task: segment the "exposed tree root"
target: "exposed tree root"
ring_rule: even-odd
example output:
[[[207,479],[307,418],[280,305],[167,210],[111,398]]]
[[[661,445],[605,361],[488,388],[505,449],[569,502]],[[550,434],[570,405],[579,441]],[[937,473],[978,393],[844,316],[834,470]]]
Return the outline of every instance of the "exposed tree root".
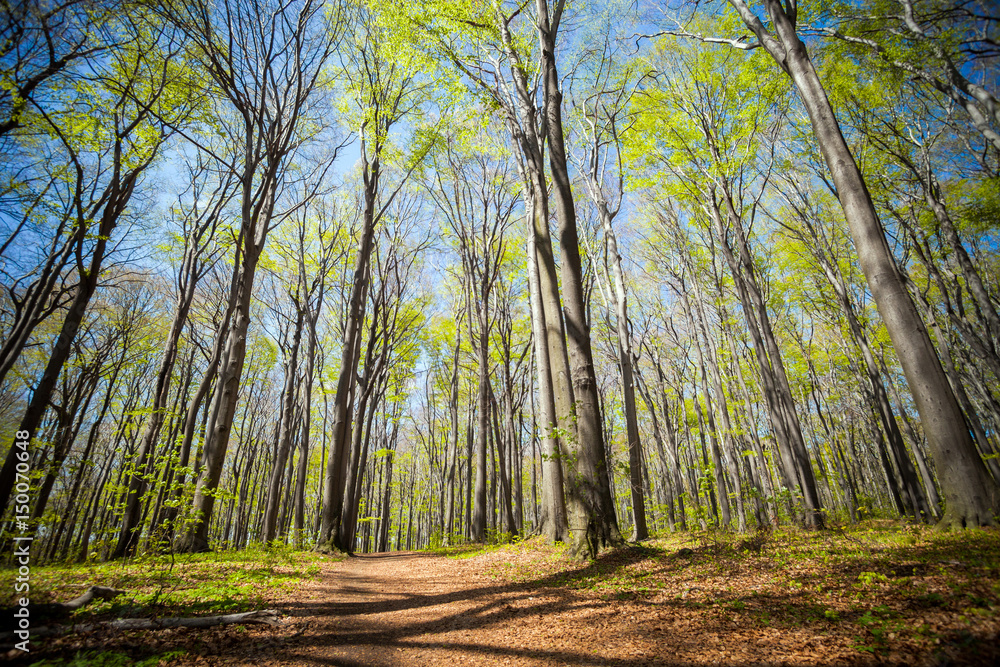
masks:
[[[953,529],[960,530],[968,528],[989,527],[995,527],[999,524],[991,512],[979,512],[969,511],[963,512],[959,510],[952,511],[946,510],[942,518],[934,526],[934,530],[939,531],[946,532]]]

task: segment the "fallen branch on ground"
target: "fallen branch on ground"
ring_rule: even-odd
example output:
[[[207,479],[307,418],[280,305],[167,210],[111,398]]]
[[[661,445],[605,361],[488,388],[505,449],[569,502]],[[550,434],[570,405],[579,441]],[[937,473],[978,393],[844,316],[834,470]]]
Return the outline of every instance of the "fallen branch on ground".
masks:
[[[117,589],[100,586],[91,586],[80,596],[66,603],[57,603],[27,604],[28,617],[35,623],[42,622],[49,623],[67,617],[72,612],[83,607],[96,599],[110,600],[126,593]],[[0,637],[5,636],[6,632],[17,628],[17,619],[13,613],[22,607],[0,609],[0,633]]]
[[[91,586],[84,594],[66,603],[54,603],[53,606],[59,606],[68,611],[72,611],[81,608],[95,599],[110,600],[125,594],[125,591],[107,587],[99,586]]]
[[[154,619],[144,618],[132,618],[73,625],[55,625],[32,628],[30,632],[32,637],[54,636],[74,633],[80,634],[102,629],[125,630],[154,630],[183,627],[206,628],[221,625],[248,624],[264,624],[275,626],[280,624],[278,610],[266,609],[233,614],[205,617],[170,617]],[[15,632],[0,633],[0,642],[6,643],[15,638]]]

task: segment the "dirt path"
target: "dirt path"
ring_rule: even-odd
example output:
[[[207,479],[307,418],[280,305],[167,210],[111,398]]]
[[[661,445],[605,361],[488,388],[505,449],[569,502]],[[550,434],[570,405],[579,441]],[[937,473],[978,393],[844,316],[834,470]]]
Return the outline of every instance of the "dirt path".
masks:
[[[522,584],[497,584],[488,576],[490,555],[465,561],[420,553],[395,553],[354,557],[326,567],[320,580],[291,592],[280,608],[291,617],[283,629],[262,642],[257,631],[246,638],[249,643],[198,660],[200,664],[391,666],[398,665],[602,665],[781,664],[847,664],[856,662],[857,652],[847,651],[841,642],[772,629],[752,629],[683,614],[671,605],[653,600],[609,600],[590,591],[555,587],[545,577]]]
[[[482,576],[476,563],[420,553],[395,553],[359,556],[336,564],[320,583],[299,591],[296,597],[307,601],[285,605],[285,609],[294,619],[290,625],[302,633],[272,650],[264,661],[258,656],[254,664],[293,665],[453,665],[615,664],[572,647],[575,633],[546,633],[545,617],[566,614],[578,617],[578,639],[584,639],[590,625],[608,614],[595,608],[594,603],[563,589],[536,590],[533,586],[494,585]]]

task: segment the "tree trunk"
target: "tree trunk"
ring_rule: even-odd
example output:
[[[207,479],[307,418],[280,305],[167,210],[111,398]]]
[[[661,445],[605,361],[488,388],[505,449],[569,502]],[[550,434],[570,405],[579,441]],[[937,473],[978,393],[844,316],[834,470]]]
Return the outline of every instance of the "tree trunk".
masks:
[[[370,261],[373,247],[376,222],[375,208],[380,172],[379,160],[377,156],[371,163],[366,163],[364,172],[365,192],[365,202],[362,231],[345,322],[340,370],[333,408],[333,418],[330,454],[325,472],[323,496],[323,509],[317,548],[326,550],[333,549],[342,519],[343,499],[349,459],[349,425],[352,421],[352,407],[357,366],[360,360],[362,330],[370,276]]]
[[[570,365],[576,421],[576,439],[570,441],[575,473],[569,491],[570,498],[575,498],[569,518],[574,554],[594,558],[601,547],[617,545],[622,541],[615,512],[604,448],[603,428],[583,288],[583,278],[575,211],[564,144],[561,109],[562,98],[555,58],[555,40],[564,2],[557,0],[551,17],[547,0],[536,0],[541,57],[541,72],[544,84],[545,128],[550,147],[549,157],[560,237],[562,289],[564,298],[563,309],[566,325],[566,347]]]
[[[139,175],[146,165],[141,166],[124,176],[118,172],[121,165],[117,165],[115,182],[108,186],[107,196],[97,232],[97,238],[87,266],[83,266],[83,259],[79,259],[79,280],[75,294],[67,312],[41,377],[32,392],[31,398],[17,430],[28,434],[28,438],[34,437],[44,415],[48,408],[59,377],[73,349],[73,343],[99,281],[108,241],[130,199]],[[15,480],[18,448],[11,446],[0,473],[0,516],[4,515],[8,506]],[[120,160],[120,145],[116,155]]]
[[[268,485],[262,540],[266,544],[274,540],[277,534],[277,521],[286,461],[288,460],[293,438],[294,412],[294,402],[297,384],[298,360],[304,317],[304,311],[298,301],[298,292],[293,298],[296,310],[296,317],[292,334],[292,342],[285,368],[285,381],[282,395],[283,406],[278,436],[277,450]]]
[[[246,357],[247,334],[249,326],[253,284],[266,230],[270,217],[269,213],[251,224],[251,189],[247,184],[244,196],[244,227],[242,232],[241,261],[236,270],[239,275],[234,280],[231,303],[235,305],[233,323],[228,335],[221,362],[202,460],[204,467],[198,477],[193,502],[195,517],[191,525],[175,546],[176,550],[183,553],[203,552],[209,550],[208,531],[214,507],[217,486],[220,480],[239,397],[239,389]],[[272,195],[267,194],[268,208],[273,205]],[[258,224],[261,232],[257,237]]]
[[[610,295],[613,295],[612,303],[615,313],[618,348],[618,359],[622,380],[623,405],[625,413],[627,445],[629,461],[630,489],[634,522],[634,541],[640,541],[649,538],[643,493],[641,468],[642,446],[639,430],[636,406],[633,365],[633,353],[629,331],[627,296],[624,273],[612,222],[613,217],[606,202],[597,199],[596,203],[603,227],[608,260],[612,275]]]

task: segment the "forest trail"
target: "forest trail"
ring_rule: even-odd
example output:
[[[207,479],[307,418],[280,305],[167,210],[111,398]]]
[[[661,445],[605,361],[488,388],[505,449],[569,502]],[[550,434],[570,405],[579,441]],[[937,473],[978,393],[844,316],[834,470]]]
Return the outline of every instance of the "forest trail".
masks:
[[[562,587],[565,571],[514,584],[498,573],[517,568],[515,553],[485,553],[470,559],[456,559],[427,553],[397,552],[384,554],[361,555],[328,565],[319,579],[293,591],[280,607],[291,619],[272,640],[238,647],[237,654],[204,655],[196,664],[386,666],[401,665],[608,665],[771,664],[828,664],[861,657],[837,640],[768,628],[748,628],[699,615],[682,612],[667,600],[609,598],[587,589]],[[694,598],[705,595],[697,586],[689,594]]]
[[[257,664],[290,665],[438,665],[643,664],[629,660],[612,662],[593,654],[586,636],[593,633],[593,625],[619,624],[607,608],[603,610],[591,600],[564,589],[538,589],[533,582],[522,585],[498,585],[484,578],[476,560],[453,559],[428,553],[398,552],[383,554],[360,555],[334,564],[320,581],[297,593],[311,599],[284,605],[301,634],[251,662]],[[620,654],[629,640],[624,626],[616,629]]]

